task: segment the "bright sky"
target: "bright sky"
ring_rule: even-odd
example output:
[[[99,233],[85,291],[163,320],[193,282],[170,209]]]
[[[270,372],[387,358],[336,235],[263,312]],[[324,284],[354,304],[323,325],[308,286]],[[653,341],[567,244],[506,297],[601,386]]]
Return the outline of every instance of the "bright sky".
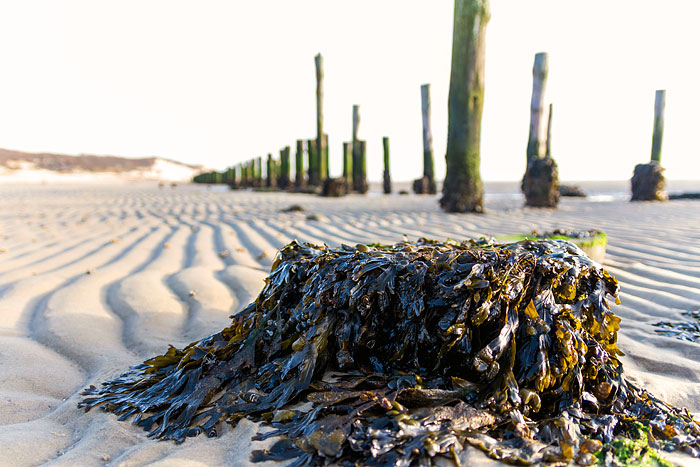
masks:
[[[393,179],[408,180],[422,175],[420,84],[431,83],[436,174],[444,177],[453,3],[449,0],[353,0],[298,0],[213,1],[137,0],[104,1],[84,0],[27,0],[0,2],[0,147],[20,150],[141,156],[156,155],[220,169],[271,151],[278,158],[280,147],[315,136],[315,87],[314,54],[322,52],[325,63],[325,127],[329,135],[332,175],[341,173],[342,142],[351,138],[352,104],[360,104],[360,136],[367,141],[369,179],[381,178],[381,136],[390,136]],[[545,101],[554,103],[553,152],[563,180],[600,179],[629,179],[635,164],[649,160],[655,89],[667,89],[666,116],[662,163],[671,179],[700,179],[700,152],[697,135],[700,125],[699,1],[685,0],[492,0],[492,18],[487,30],[486,84],[482,139],[482,177],[486,180],[518,180],[524,171],[534,53],[549,52],[549,76]]]

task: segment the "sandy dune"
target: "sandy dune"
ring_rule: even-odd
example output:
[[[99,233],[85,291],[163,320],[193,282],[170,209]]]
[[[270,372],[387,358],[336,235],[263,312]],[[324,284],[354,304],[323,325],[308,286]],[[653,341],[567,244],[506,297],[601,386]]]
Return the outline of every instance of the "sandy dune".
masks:
[[[622,282],[622,305],[615,310],[623,319],[619,345],[627,354],[623,361],[630,377],[668,401],[700,413],[700,345],[657,335],[651,324],[662,320],[679,321],[682,311],[700,310],[700,201],[680,201],[663,204],[633,204],[625,201],[599,202],[576,199],[564,201],[557,211],[523,209],[519,199],[487,198],[487,215],[449,215],[439,212],[435,197],[397,196],[352,196],[334,201],[306,195],[241,193],[198,187],[158,188],[154,186],[14,186],[0,186],[0,447],[0,465],[184,465],[246,465],[253,444],[250,438],[260,427],[246,421],[212,439],[201,436],[180,445],[149,440],[145,432],[98,410],[86,413],[76,407],[81,389],[98,383],[172,345],[180,346],[220,329],[228,322],[228,315],[250,302],[258,293],[278,247],[293,239],[324,243],[393,242],[406,237],[461,238],[563,228],[604,230],[610,235],[606,268]],[[305,212],[280,213],[291,204],[303,205]],[[696,461],[680,458],[688,466]]]

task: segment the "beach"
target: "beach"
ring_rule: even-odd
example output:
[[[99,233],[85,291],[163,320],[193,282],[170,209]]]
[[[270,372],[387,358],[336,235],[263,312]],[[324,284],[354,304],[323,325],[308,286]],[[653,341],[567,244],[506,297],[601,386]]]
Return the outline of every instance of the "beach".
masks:
[[[627,378],[669,403],[700,413],[700,344],[661,335],[654,323],[688,321],[682,313],[700,310],[700,201],[687,200],[664,203],[629,203],[621,185],[588,198],[563,198],[557,210],[524,208],[516,183],[487,185],[486,214],[446,214],[439,209],[436,196],[398,195],[351,195],[337,200],[302,194],[232,191],[224,187],[181,185],[176,187],[141,184],[0,185],[0,446],[0,465],[238,465],[248,465],[250,452],[273,443],[250,441],[261,426],[245,420],[234,429],[222,427],[217,438],[195,437],[179,445],[151,440],[145,431],[100,410],[85,412],[77,407],[82,389],[115,377],[129,367],[167,350],[168,345],[180,347],[222,329],[230,321],[228,317],[250,303],[262,288],[278,249],[293,239],[318,244],[394,243],[405,238],[462,239],[567,229],[605,231],[609,241],[604,267],[620,281],[622,304],[612,309],[622,318],[619,341]],[[695,466],[695,459],[673,454],[673,462]],[[474,462],[492,463],[476,450],[470,447]],[[303,211],[282,212],[294,204]]]

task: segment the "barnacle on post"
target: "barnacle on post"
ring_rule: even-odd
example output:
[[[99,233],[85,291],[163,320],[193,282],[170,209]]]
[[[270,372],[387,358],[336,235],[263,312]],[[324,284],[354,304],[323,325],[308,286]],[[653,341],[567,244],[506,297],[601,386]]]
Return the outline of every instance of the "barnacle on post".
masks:
[[[519,464],[568,461],[593,462],[595,452],[619,436],[635,436],[641,423],[649,432],[649,445],[666,440],[665,448],[679,447],[697,456],[700,428],[687,411],[673,408],[624,379],[617,339],[620,320],[609,308],[607,298],[619,299],[617,281],[574,245],[562,240],[526,240],[503,245],[476,241],[442,243],[423,239],[395,244],[331,248],[293,242],[281,249],[258,299],[236,314],[228,328],[181,349],[172,348],[98,387],[85,390],[84,408],[99,406],[143,427],[155,438],[180,441],[203,432],[215,437],[217,423],[235,423],[244,417],[270,424],[275,429],[256,438],[280,437],[270,450],[253,452],[253,460],[295,459],[291,465],[431,465],[437,455],[459,462],[466,445],[476,446],[492,458]],[[305,400],[312,404],[306,411],[291,406]]]

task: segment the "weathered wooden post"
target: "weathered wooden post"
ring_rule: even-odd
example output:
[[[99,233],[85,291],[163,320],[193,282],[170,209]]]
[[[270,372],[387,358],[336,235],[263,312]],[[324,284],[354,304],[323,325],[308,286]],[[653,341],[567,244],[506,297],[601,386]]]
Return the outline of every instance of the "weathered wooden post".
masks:
[[[294,184],[296,189],[300,189],[304,184],[304,166],[303,162],[304,148],[304,140],[296,140],[295,166],[295,182]]]
[[[665,191],[665,179],[663,175],[664,168],[660,165],[661,157],[664,121],[665,99],[666,90],[657,90],[655,94],[654,119],[652,141],[651,161],[646,164],[636,164],[631,182],[632,188],[632,201],[664,201],[668,200],[668,195]]]
[[[383,144],[384,163],[383,182],[383,188],[385,194],[390,194],[392,190],[390,173],[389,146],[389,138],[384,136],[382,140]]]
[[[318,180],[317,184],[328,178],[328,143],[327,136],[323,132],[323,103],[324,93],[323,82],[324,78],[323,61],[322,55],[320,53],[315,56],[316,82],[316,105],[317,131],[316,144],[314,150],[318,164]]]
[[[225,183],[227,184],[233,189],[237,187],[236,174],[236,172],[235,167],[229,167],[226,172],[225,175]]]
[[[545,53],[536,53],[533,68],[533,84],[531,100],[530,125],[529,134],[526,153],[528,162],[534,159],[539,158],[543,155],[543,134],[542,121],[544,101],[544,96],[548,71],[548,55]]]
[[[521,183],[521,188],[525,196],[525,205],[533,207],[556,207],[559,200],[558,166],[546,149],[548,144],[545,139],[545,129],[543,125],[544,109],[544,98],[548,69],[548,54],[539,52],[535,57],[533,68],[533,88],[531,102],[531,112],[529,133],[526,154],[526,170]],[[548,119],[547,139],[551,136],[549,126],[552,121]]]
[[[545,157],[551,157],[551,131],[552,123],[553,109],[553,105],[551,102],[549,105],[548,118],[546,132],[546,146]]]
[[[308,185],[314,187],[319,186],[321,181],[320,173],[319,160],[317,148],[316,143],[318,142],[314,139],[307,140],[308,166]]]
[[[352,146],[353,188],[354,191],[359,191],[358,187],[360,186],[360,171],[361,171],[359,142],[358,138],[360,118],[359,111],[359,105],[353,105],[352,112],[352,138],[351,142]]]
[[[268,154],[266,164],[266,181],[265,186],[268,188],[274,188],[276,180],[275,179],[275,172],[274,168],[275,163],[272,157],[272,154]]]
[[[431,111],[430,106],[430,84],[423,84],[421,87],[421,103],[423,131],[423,152],[424,156],[423,161],[424,168],[423,177],[414,181],[414,192],[418,194],[436,194],[436,187],[434,177],[434,164],[431,127],[430,118]]]
[[[448,103],[448,136],[446,156],[446,174],[440,206],[448,212],[483,212],[483,187],[480,175],[480,142],[484,89],[485,40],[486,26],[490,18],[489,0],[455,0],[452,54],[450,85]]]
[[[320,179],[325,180],[330,177],[329,164],[328,135],[324,134],[322,138],[322,143],[321,147],[322,149],[319,154],[319,163]]]
[[[277,185],[280,189],[285,190],[289,187],[291,178],[290,177],[290,148],[291,147],[287,146],[280,150],[280,168],[278,176]]]
[[[345,180],[348,191],[352,190],[353,174],[353,165],[352,144],[349,142],[343,142],[343,177]]]
[[[666,91],[664,90],[657,90],[655,94],[654,119],[652,142],[652,147],[651,160],[660,163],[661,161],[661,154],[663,134],[664,124],[665,99]]]
[[[359,146],[359,157],[360,169],[359,173],[360,177],[359,179],[358,192],[363,194],[368,192],[367,171],[366,143],[365,140],[358,140]]]
[[[258,189],[259,188],[263,186],[262,165],[262,156],[258,156],[255,162],[255,169],[256,173],[255,180],[255,185]]]
[[[359,140],[359,126],[360,120],[359,105],[353,105],[352,126],[352,157],[353,179],[353,190],[360,193],[366,193],[368,190],[368,185],[366,179],[366,142]]]

